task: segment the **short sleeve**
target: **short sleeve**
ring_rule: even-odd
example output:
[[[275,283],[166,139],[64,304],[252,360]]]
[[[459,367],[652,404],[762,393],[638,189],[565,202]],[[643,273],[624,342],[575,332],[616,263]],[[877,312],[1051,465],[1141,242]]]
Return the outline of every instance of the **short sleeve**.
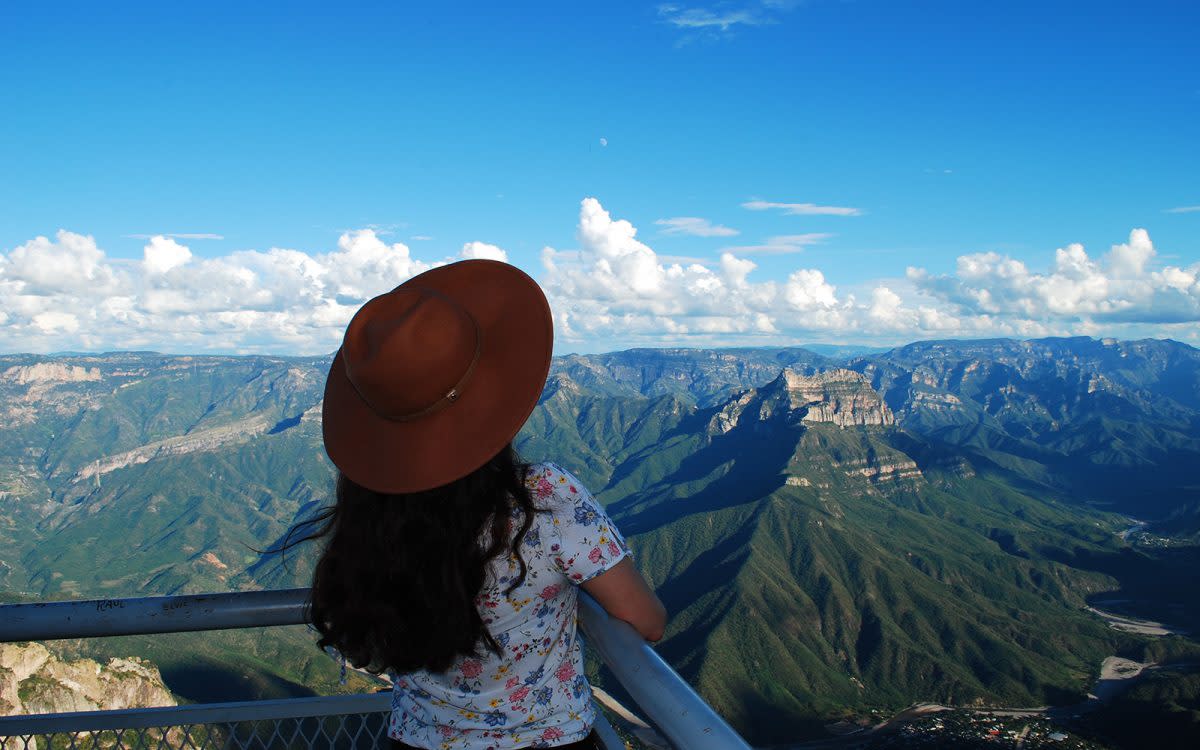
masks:
[[[534,493],[548,502],[552,527],[550,553],[555,565],[572,582],[578,584],[591,579],[614,566],[629,554],[629,549],[615,525],[601,506],[579,480],[562,468],[552,464],[544,464],[538,473]]]

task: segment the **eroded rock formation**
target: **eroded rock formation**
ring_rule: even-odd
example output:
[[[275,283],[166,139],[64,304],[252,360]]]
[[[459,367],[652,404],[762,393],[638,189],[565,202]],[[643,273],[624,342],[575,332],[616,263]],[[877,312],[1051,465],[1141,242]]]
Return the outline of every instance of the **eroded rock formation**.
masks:
[[[116,710],[127,708],[176,705],[176,701],[163,682],[159,671],[153,664],[137,658],[114,658],[104,665],[90,659],[62,661],[39,643],[22,644],[0,644],[0,715],[51,713],[71,711]]]
[[[733,398],[715,414],[710,423],[710,431],[721,434],[731,431],[747,415],[764,422],[783,419],[789,422],[830,423],[843,427],[875,425],[885,426],[894,424],[894,415],[863,374],[845,369],[835,369],[811,375],[804,375],[785,368],[776,379],[761,388],[744,391]]]

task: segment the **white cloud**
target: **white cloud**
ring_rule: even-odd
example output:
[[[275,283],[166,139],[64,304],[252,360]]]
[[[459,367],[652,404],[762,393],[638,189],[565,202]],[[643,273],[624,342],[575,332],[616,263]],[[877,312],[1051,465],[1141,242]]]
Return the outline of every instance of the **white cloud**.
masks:
[[[472,241],[463,245],[460,255],[462,259],[488,259],[508,262],[507,253],[497,246],[477,241]]]
[[[786,235],[769,237],[765,243],[760,245],[738,246],[723,248],[724,251],[745,254],[759,254],[776,255],[802,253],[807,246],[820,243],[834,236],[830,233],[805,233],[807,234]]]
[[[781,13],[792,9],[798,4],[798,0],[749,0],[738,5],[728,2],[715,2],[712,7],[690,7],[673,3],[658,5],[658,16],[663,22],[683,30],[691,32],[725,33],[739,26],[753,27],[778,23]]]
[[[53,241],[40,236],[12,250],[0,268],[0,284],[11,293],[39,297],[51,297],[61,294],[78,294],[103,296],[116,290],[124,283],[122,276],[105,262],[105,255],[97,246],[93,237],[60,230]]]
[[[342,234],[338,243],[339,250],[327,256],[317,256],[328,260],[322,269],[312,268],[307,273],[323,275],[333,282],[335,293],[340,296],[364,301],[386,290],[379,287],[381,279],[395,279],[397,283],[432,267],[412,258],[408,247],[402,243],[387,244],[380,240],[375,231],[370,228]],[[298,265],[305,263],[300,258],[292,258]]]
[[[725,279],[733,288],[745,288],[747,284],[747,275],[757,267],[755,263],[748,259],[739,259],[729,252],[723,252],[720,258],[720,266]]]
[[[1200,340],[1200,264],[1164,265],[1145,230],[1137,229],[1103,256],[1092,258],[1081,245],[1069,245],[1047,256],[1043,271],[1032,262],[993,252],[963,254],[949,274],[911,267],[904,278],[835,281],[825,269],[795,264],[772,279],[755,277],[763,271],[741,251],[727,249],[716,259],[663,256],[641,240],[631,222],[611,216],[595,198],[580,204],[577,249],[543,249],[541,282],[550,299],[561,349],[609,350],[626,346],[784,344],[819,338],[889,344],[934,337],[1089,335],[1168,335],[1187,342]],[[243,250],[216,257],[196,257],[186,245],[165,236],[153,236],[145,245],[141,262],[110,259],[91,236],[61,231],[52,239],[37,237],[0,255],[0,351],[36,351],[146,348],[175,352],[258,352],[314,354],[335,350],[351,315],[367,299],[388,290],[413,275],[459,257],[507,257],[501,248],[481,242],[467,242],[455,258],[415,258],[405,244],[384,242],[373,229],[346,232],[329,252],[307,253],[292,249]],[[768,243],[801,245],[810,235],[774,237]]]
[[[1164,212],[1174,214],[1200,212],[1200,205],[1193,205],[1191,206],[1181,206],[1168,209]]]
[[[792,308],[802,311],[809,311],[821,309],[830,309],[838,305],[834,287],[827,283],[822,272],[814,269],[800,269],[789,275],[784,294],[786,301]]]
[[[846,216],[858,216],[863,214],[862,209],[851,207],[829,206],[807,203],[787,203],[753,200],[741,204],[743,208],[756,211],[778,210],[787,215],[823,215]]]
[[[901,309],[902,301],[898,295],[885,286],[879,286],[874,289],[872,295],[872,303],[867,313],[870,317],[880,321],[889,322],[893,321]]]
[[[723,252],[714,270],[701,263],[672,263],[636,238],[636,229],[626,220],[614,220],[595,198],[587,198],[580,204],[579,249],[573,256],[547,247],[543,252],[544,275],[542,282],[551,300],[561,338],[568,343],[608,338],[627,343],[711,343],[723,341],[766,341],[792,330],[827,330],[846,318],[845,301],[838,299],[835,289],[817,269],[797,269],[783,285],[770,281],[755,283],[749,279],[757,264],[730,252]]]
[[[427,262],[412,258],[406,245],[383,243],[372,229],[344,233],[332,252],[313,254],[275,247],[267,251],[239,251],[213,258],[195,258],[187,246],[161,234],[146,242],[141,263],[109,259],[92,237],[61,230],[53,240],[40,236],[0,255],[0,307],[4,312],[0,334],[0,349],[11,351],[150,348],[168,351],[254,351],[288,353],[323,353],[334,350],[349,319],[362,302],[443,261]],[[471,249],[481,255],[502,250],[481,244]]]
[[[607,147],[609,142],[608,142],[607,138],[603,137],[599,137],[599,143],[601,147]]]
[[[747,9],[714,11],[703,8],[681,8],[677,6],[660,6],[659,11],[665,22],[678,27],[688,29],[701,29],[716,28],[722,31],[728,31],[732,26],[742,25],[757,26],[770,22],[757,12]]]
[[[842,290],[819,268],[794,268],[782,282],[753,280],[755,264],[736,249],[726,249],[715,263],[673,263],[636,239],[636,229],[626,221],[613,219],[594,198],[581,205],[579,251],[571,253],[543,250],[544,285],[551,300],[562,342],[580,348],[608,349],[637,345],[714,345],[742,343],[789,343],[815,336],[887,344],[934,337],[1031,336],[1087,334],[1122,335],[1168,334],[1185,339],[1200,317],[1200,266],[1156,268],[1156,255],[1145,230],[1136,230],[1099,262],[1088,257],[1082,246],[1072,245],[1055,252],[1052,271],[1035,273],[1023,261],[993,252],[960,256],[954,274],[936,275],[912,268],[906,278],[869,280],[860,287]],[[767,247],[816,239],[803,235],[770,238]]]
[[[1106,256],[1098,260],[1089,257],[1082,245],[1074,244],[1056,250],[1053,268],[1046,272],[1031,271],[1022,261],[992,252],[960,256],[954,275],[930,275],[923,269],[909,268],[908,277],[918,289],[949,306],[956,315],[986,315],[1030,322],[1076,322],[1081,325],[1107,321],[1113,323],[1176,323],[1200,321],[1200,263],[1187,267],[1168,266],[1154,271],[1156,252],[1146,229],[1133,229],[1126,243],[1114,245]]]
[[[665,227],[661,232],[665,234],[683,234],[702,237],[715,237],[734,236],[739,234],[738,230],[721,225],[714,225],[707,219],[696,217],[675,217],[657,220],[654,224]]]
[[[54,311],[48,311],[33,316],[32,321],[33,326],[43,333],[55,333],[60,331],[69,333],[73,333],[79,329],[79,322],[76,316],[70,313]]]
[[[596,259],[594,279],[602,286],[613,290],[627,288],[642,296],[652,294],[663,286],[668,272],[657,262],[656,254],[647,246],[635,238],[637,231],[630,222],[623,220],[614,221],[597,200],[589,198],[582,201],[579,228],[579,239],[585,251],[590,251]]]
[[[143,250],[144,256],[143,264],[149,274],[162,274],[186,263],[191,259],[192,255],[188,248],[164,236],[153,236]]]

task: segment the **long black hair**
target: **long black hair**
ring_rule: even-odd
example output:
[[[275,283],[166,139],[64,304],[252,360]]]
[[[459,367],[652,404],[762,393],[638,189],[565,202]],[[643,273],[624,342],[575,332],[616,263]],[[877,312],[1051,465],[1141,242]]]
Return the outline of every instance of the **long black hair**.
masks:
[[[325,547],[315,567],[309,615],[320,636],[317,646],[334,648],[356,667],[377,673],[387,670],[404,673],[422,669],[446,672],[457,658],[500,650],[477,611],[476,600],[486,581],[488,563],[508,550],[519,563],[519,575],[504,592],[509,593],[523,582],[527,568],[519,550],[537,512],[523,479],[527,468],[509,444],[481,468],[454,482],[426,491],[400,495],[373,492],[338,473],[336,504],[290,530],[282,549],[307,540],[325,538]],[[306,527],[313,531],[292,541],[293,533]]]

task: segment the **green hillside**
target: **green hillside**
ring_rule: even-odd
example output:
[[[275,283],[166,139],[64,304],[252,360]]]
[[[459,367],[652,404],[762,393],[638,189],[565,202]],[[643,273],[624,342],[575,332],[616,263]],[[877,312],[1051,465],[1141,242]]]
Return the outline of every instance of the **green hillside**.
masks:
[[[662,448],[622,468],[625,477],[604,492],[610,512],[631,536],[641,564],[674,616],[660,651],[726,716],[755,742],[780,742],[811,729],[811,718],[870,708],[894,709],[920,699],[966,704],[1038,705],[1076,701],[1100,662],[1120,641],[1115,633],[1082,611],[1086,594],[1113,586],[1110,578],[1045,559],[1038,551],[1045,547],[1109,550],[1118,520],[1026,495],[960,467],[948,471],[946,457],[922,467],[899,448],[916,442],[898,428],[789,423],[788,415],[773,414],[774,421],[745,420],[724,434],[666,436]],[[765,398],[750,400],[745,411],[759,414]]]
[[[1189,467],[1200,464],[1200,351],[1174,343],[1074,340],[930,342],[838,361],[800,349],[648,350],[557,358],[541,401],[517,443],[527,459],[554,459],[579,475],[614,515],[673,616],[660,652],[754,743],[820,736],[825,720],[926,700],[1013,705],[1071,704],[1082,696],[1106,655],[1149,649],[1146,638],[1118,633],[1084,608],[1089,603],[1198,630],[1200,604],[1181,594],[1200,585],[1195,518],[1200,496]],[[266,556],[259,554],[330,498],[332,473],[320,447],[319,404],[328,358],[188,357],[126,353],[89,356],[0,355],[0,587],[22,598],[54,599],[286,587],[306,584],[313,550]],[[80,652],[133,652],[158,662],[173,689],[190,700],[212,700],[224,689],[245,697],[349,689],[303,628],[64,644]],[[1126,540],[1127,513],[1150,523]]]

